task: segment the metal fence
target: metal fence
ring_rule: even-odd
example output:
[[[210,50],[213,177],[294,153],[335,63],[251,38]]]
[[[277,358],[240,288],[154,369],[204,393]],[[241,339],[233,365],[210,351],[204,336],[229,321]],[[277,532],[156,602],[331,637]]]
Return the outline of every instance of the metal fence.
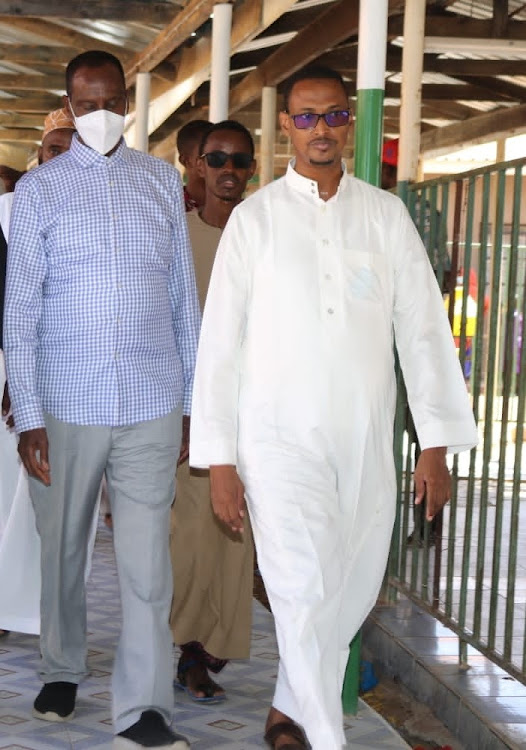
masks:
[[[481,437],[478,447],[451,460],[453,497],[434,527],[423,521],[423,509],[413,507],[412,473],[418,448],[407,405],[405,390],[400,381],[395,436],[395,453],[398,483],[398,510],[384,594],[392,601],[400,591],[452,628],[460,636],[459,662],[469,664],[468,644],[474,647],[526,684],[526,463],[524,455],[526,379],[526,348],[523,344],[523,324],[526,318],[526,203],[525,176],[526,158],[411,186],[405,200],[422,236],[443,294]]]

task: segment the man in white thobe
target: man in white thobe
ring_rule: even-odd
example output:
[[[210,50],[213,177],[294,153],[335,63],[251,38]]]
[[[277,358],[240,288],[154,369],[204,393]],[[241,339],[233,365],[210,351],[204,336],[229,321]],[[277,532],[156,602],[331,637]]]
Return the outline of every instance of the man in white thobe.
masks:
[[[395,196],[348,176],[341,161],[350,123],[347,95],[340,75],[328,69],[313,66],[297,73],[289,82],[280,121],[283,132],[291,138],[296,156],[285,175],[235,207],[219,245],[204,313],[193,398],[190,461],[194,467],[210,467],[212,501],[216,515],[233,529],[240,529],[246,497],[262,573],[276,623],[280,662],[276,691],[267,722],[267,743],[276,748],[307,747],[300,726],[314,750],[335,750],[344,745],[341,696],[349,643],[374,605],[384,573],[395,514],[395,475],[393,457],[393,426],[396,391],[393,348],[395,338],[422,451],[414,477],[420,502],[426,493],[428,518],[434,517],[448,500],[450,488],[445,453],[470,448],[477,443],[476,428],[439,290],[420,238],[402,202]]]

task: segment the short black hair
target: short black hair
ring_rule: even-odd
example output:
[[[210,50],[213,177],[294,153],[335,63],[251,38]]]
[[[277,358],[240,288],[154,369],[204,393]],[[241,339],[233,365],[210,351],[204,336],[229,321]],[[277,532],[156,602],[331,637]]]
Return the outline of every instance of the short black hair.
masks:
[[[296,83],[305,80],[319,79],[324,80],[334,80],[340,84],[347,97],[347,91],[343,79],[340,73],[330,67],[314,63],[306,66],[300,69],[290,76],[285,82],[283,87],[284,111],[288,113],[289,107],[289,102],[292,89]]]
[[[196,145],[200,144],[204,136],[213,124],[209,121],[201,119],[196,119],[190,121],[181,127],[177,134],[176,144],[179,154],[184,153],[191,149]]]
[[[222,131],[231,131],[240,133],[246,137],[250,147],[250,153],[253,159],[254,158],[255,150],[254,140],[249,130],[241,123],[235,120],[224,120],[210,126],[208,130],[203,137],[200,144],[200,154],[203,154],[208,138],[213,132]]]
[[[72,82],[75,75],[80,68],[85,67],[96,69],[108,65],[114,66],[118,71],[122,79],[123,85],[126,90],[126,84],[124,71],[121,63],[117,57],[108,52],[100,50],[89,50],[78,55],[70,61],[66,69],[66,91],[68,96],[71,96]]]

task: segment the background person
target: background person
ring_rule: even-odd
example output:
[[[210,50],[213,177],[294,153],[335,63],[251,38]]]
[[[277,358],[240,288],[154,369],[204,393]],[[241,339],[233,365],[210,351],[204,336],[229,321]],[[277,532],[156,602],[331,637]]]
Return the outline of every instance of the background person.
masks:
[[[176,143],[180,162],[185,168],[186,183],[184,189],[185,209],[190,211],[203,205],[205,198],[205,190],[204,179],[198,168],[200,158],[200,145],[211,123],[205,120],[196,119],[187,123],[178,131]]]
[[[276,689],[266,728],[266,740],[272,748],[307,747],[302,727],[313,750],[335,750],[344,745],[341,691],[351,641],[376,600],[386,565],[396,508],[396,488],[393,453],[393,426],[396,391],[393,345],[394,334],[422,450],[414,476],[420,501],[426,488],[428,518],[435,516],[449,498],[450,484],[445,451],[471,448],[477,441],[477,432],[440,293],[422,243],[406,209],[396,196],[348,176],[341,161],[350,128],[349,102],[341,76],[328,68],[312,66],[297,72],[288,82],[280,122],[283,133],[291,139],[295,154],[286,174],[237,205],[222,235],[210,283],[202,325],[194,387],[190,465],[210,469],[211,495],[216,515],[234,531],[243,527],[247,499],[259,564],[275,620],[280,660]]]
[[[40,539],[37,533],[34,512],[29,495],[27,475],[17,452],[17,440],[14,432],[0,428],[0,628],[0,635],[8,630],[33,634],[40,633],[40,596],[41,586],[40,563]],[[39,164],[45,163],[69,148],[75,127],[68,110],[60,109],[50,113],[45,119],[41,145],[39,149]],[[0,348],[2,343],[5,276],[7,261],[7,242],[9,223],[14,195],[11,191],[0,197]],[[0,392],[3,391],[2,416],[10,429],[13,425],[9,397],[2,352],[0,350]],[[92,528],[91,550],[93,545],[96,523]],[[86,577],[89,570],[89,562],[86,571]]]
[[[209,472],[192,470],[186,460],[178,467],[176,498],[172,508],[171,554],[175,586],[171,617],[171,625],[175,643],[181,646],[181,656],[178,663],[176,686],[182,687],[195,701],[211,703],[225,698],[224,690],[210,677],[209,671],[218,674],[230,659],[249,658],[250,650],[253,579],[253,543],[248,520],[244,523],[244,534],[233,533],[218,522],[211,510]],[[187,214],[187,218],[201,308],[204,304],[217,247],[223,230],[234,208],[240,203],[248,181],[255,172],[254,143],[249,131],[237,121],[225,121],[210,126],[200,145],[197,167],[205,185],[205,199],[202,207]]]

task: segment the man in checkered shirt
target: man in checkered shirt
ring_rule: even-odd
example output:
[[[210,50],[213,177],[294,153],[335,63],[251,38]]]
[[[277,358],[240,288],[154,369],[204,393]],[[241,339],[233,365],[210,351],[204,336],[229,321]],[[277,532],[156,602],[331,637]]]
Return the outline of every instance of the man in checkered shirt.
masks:
[[[179,174],[171,165],[128,148],[122,137],[128,98],[121,63],[108,53],[93,51],[77,56],[67,67],[65,105],[71,109],[77,129],[70,151],[25,175],[16,188],[10,235],[4,327],[5,353],[16,429],[20,436],[19,452],[30,477],[30,490],[42,543],[41,675],[45,684],[34,704],[34,715],[47,721],[63,721],[73,717],[77,686],[86,674],[86,609],[84,581],[87,536],[102,475],[106,473],[112,510],[123,619],[113,676],[114,748],[162,747],[183,750],[189,743],[169,728],[173,706],[171,640],[168,622],[172,590],[168,537],[176,462],[187,457],[190,406],[200,315]]]

